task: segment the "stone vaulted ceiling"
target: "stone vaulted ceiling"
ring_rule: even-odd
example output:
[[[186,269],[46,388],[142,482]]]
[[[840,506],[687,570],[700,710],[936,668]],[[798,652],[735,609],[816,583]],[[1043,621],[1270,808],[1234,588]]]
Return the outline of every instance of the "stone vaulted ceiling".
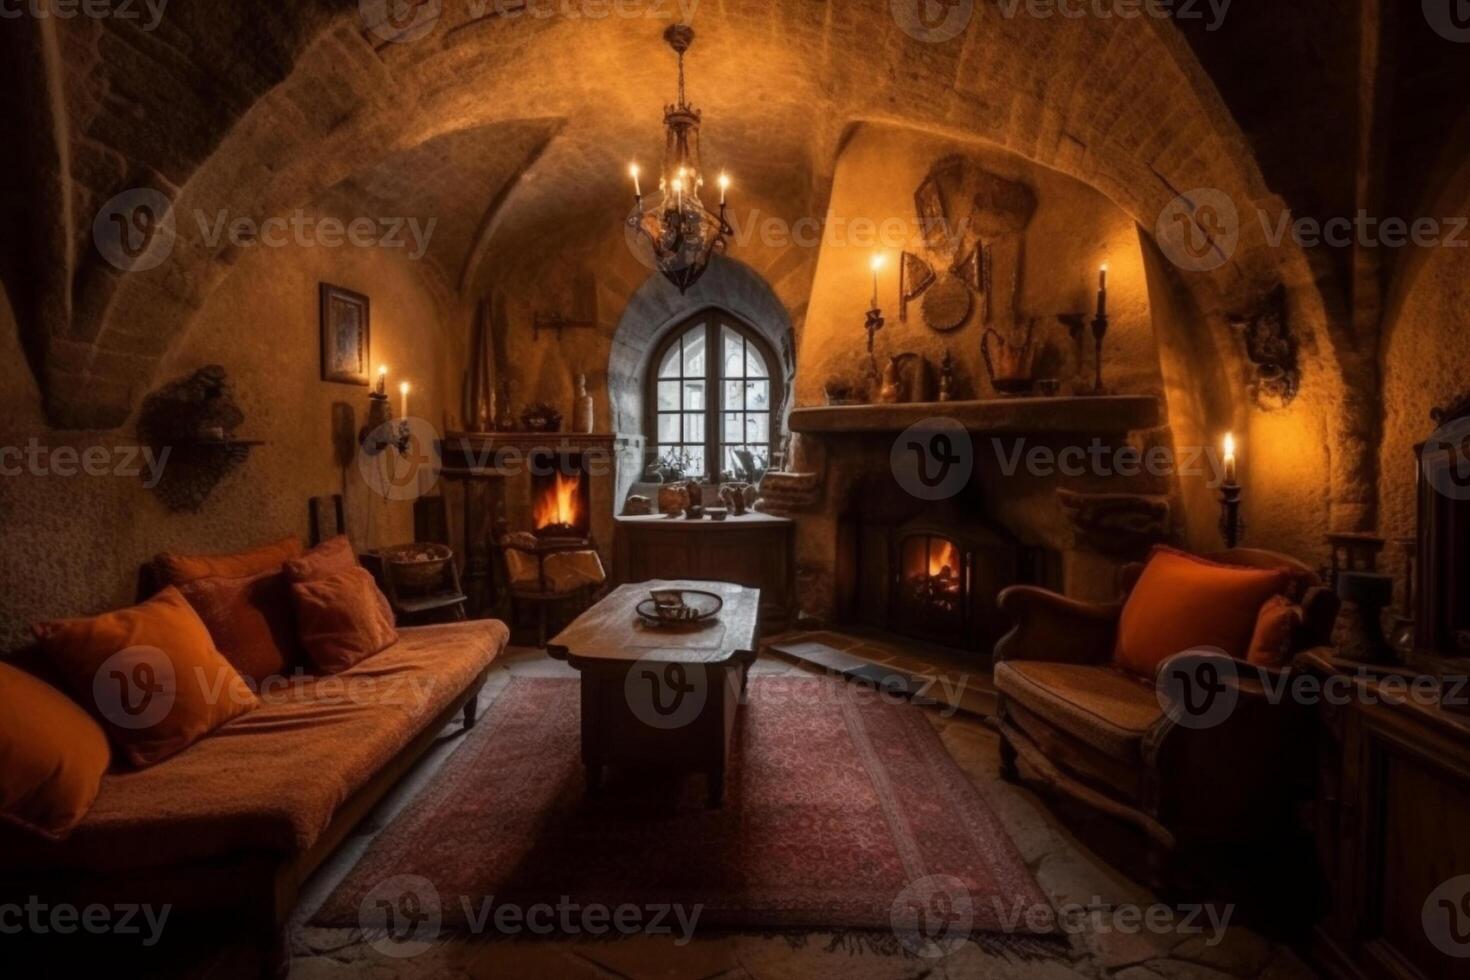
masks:
[[[482,264],[546,261],[576,235],[613,234],[631,202],[626,162],[657,163],[661,106],[673,96],[674,60],[659,37],[679,5],[674,0],[572,5],[572,10],[631,11],[640,16],[532,16],[513,1],[420,3],[412,30],[393,41],[367,26],[356,0],[303,0],[275,5],[177,0],[152,33],[126,21],[46,20],[5,24],[5,162],[17,175],[5,204],[11,235],[0,264],[52,422],[60,428],[111,428],[124,423],[151,382],[156,364],[233,262],[239,246],[201,235],[194,213],[261,219],[302,209],[439,219],[428,265],[448,291],[463,293]],[[1270,193],[1222,102],[1173,24],[1155,20],[1005,18],[995,5],[976,3],[975,24],[953,41],[926,44],[900,29],[888,0],[688,0],[698,38],[690,59],[691,98],[706,114],[706,159],[732,171],[743,203],[790,216],[821,215],[844,131],[856,121],[883,122],[997,144],[1098,187],[1149,230],[1162,208],[1185,189],[1217,187],[1241,202],[1269,203]],[[154,191],[171,206],[172,228],[151,240],[146,271],[122,271],[94,244],[93,221],[116,194]],[[1229,264],[1190,283],[1205,310],[1276,281],[1305,282],[1311,275],[1288,249],[1268,252],[1248,222],[1244,242]]]

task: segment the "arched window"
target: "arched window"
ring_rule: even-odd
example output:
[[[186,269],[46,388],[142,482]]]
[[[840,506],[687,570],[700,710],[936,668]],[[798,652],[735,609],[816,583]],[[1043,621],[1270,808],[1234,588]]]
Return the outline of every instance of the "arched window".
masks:
[[[757,481],[770,466],[779,439],[777,414],[783,395],[778,363],[767,343],[747,326],[719,310],[708,310],[674,327],[655,349],[648,381],[649,454],[668,479],[701,478],[714,482],[729,480]]]

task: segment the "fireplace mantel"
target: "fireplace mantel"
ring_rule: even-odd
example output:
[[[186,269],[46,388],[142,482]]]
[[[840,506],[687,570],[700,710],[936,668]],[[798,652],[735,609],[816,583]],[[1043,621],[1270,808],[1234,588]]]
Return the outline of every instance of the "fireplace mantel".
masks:
[[[914,424],[937,418],[952,418],[972,432],[1000,434],[1120,434],[1153,428],[1161,424],[1160,406],[1157,397],[1123,395],[1091,397],[1019,398],[979,401],[810,407],[793,409],[789,422],[790,431],[810,435],[822,435],[902,432]]]

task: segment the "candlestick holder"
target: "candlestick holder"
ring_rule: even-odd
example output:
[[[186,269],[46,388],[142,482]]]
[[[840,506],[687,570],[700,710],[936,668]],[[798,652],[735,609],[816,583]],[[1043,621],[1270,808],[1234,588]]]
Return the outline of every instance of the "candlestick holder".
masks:
[[[1241,515],[1241,505],[1244,487],[1237,483],[1227,483],[1222,486],[1220,496],[1222,512],[1219,527],[1227,548],[1233,549],[1239,546],[1243,540],[1245,528]]]
[[[1093,394],[1100,396],[1106,394],[1103,377],[1103,357],[1104,341],[1109,331],[1110,323],[1108,315],[1104,313],[1095,317],[1092,322],[1092,331],[1095,342],[1095,381]]]
[[[411,431],[406,419],[393,424],[393,415],[388,395],[384,392],[374,391],[369,395],[369,409],[367,422],[359,435],[359,440],[365,453],[374,457],[380,455],[390,447],[394,448],[401,454],[407,453],[411,440]]]

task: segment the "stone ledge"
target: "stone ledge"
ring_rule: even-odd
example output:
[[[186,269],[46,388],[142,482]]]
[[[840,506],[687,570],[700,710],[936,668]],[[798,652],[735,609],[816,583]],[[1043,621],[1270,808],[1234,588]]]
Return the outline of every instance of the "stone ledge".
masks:
[[[1062,433],[1071,434],[1120,434],[1153,428],[1162,423],[1158,399],[1152,396],[1103,396],[1089,397],[1023,398],[959,402],[807,407],[792,410],[789,423],[790,431],[810,435],[856,433],[897,433],[926,420],[952,418],[973,433],[1028,434]]]

